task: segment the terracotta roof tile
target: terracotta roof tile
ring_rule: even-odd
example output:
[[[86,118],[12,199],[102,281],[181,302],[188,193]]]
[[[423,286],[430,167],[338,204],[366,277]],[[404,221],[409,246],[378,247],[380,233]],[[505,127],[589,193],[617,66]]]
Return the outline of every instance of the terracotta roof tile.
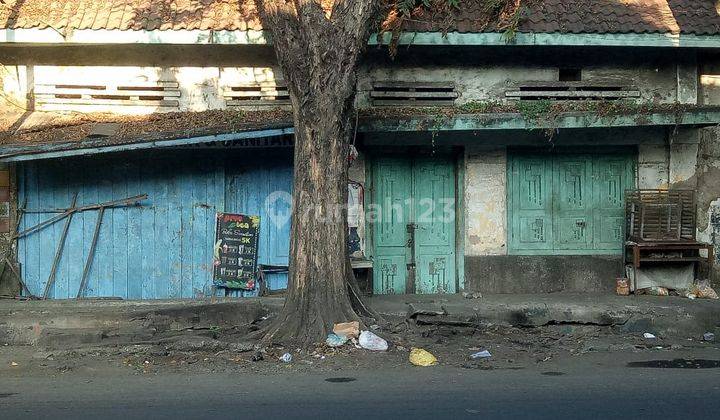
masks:
[[[0,28],[43,28],[50,26],[58,30],[73,29],[170,30],[189,29],[233,30],[262,29],[253,0],[3,0],[8,7],[0,7]],[[703,35],[720,35],[720,14],[716,0],[522,0],[526,2],[525,15],[518,28],[519,32],[614,33],[681,33]],[[441,27],[429,21],[410,23],[408,30],[445,30],[465,32],[481,32],[497,30],[496,26],[490,25],[483,17],[484,0],[461,0],[461,7],[451,13],[449,28],[446,20]]]

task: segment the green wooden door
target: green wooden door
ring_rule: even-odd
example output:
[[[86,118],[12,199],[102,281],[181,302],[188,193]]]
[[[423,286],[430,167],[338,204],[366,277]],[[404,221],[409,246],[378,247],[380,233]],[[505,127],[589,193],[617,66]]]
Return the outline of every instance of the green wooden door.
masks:
[[[551,168],[552,162],[547,159],[535,157],[518,157],[513,160],[510,166],[510,201],[516,206],[510,217],[510,231],[514,232],[512,244],[516,248],[526,250],[552,250],[553,240],[552,221]]]
[[[373,269],[374,290],[375,294],[406,294],[407,266],[410,262],[410,250],[408,246],[407,229],[408,220],[411,208],[409,204],[412,189],[411,176],[411,165],[409,161],[402,159],[383,158],[375,161],[373,171],[374,176],[373,183],[373,214],[368,214],[368,219],[373,225],[373,237],[375,247]]]
[[[598,154],[590,155],[557,153],[544,155],[511,155],[508,168],[509,249],[512,254],[614,254],[621,253],[624,218],[623,198],[625,189],[634,188],[634,160],[631,154]]]
[[[553,203],[552,222],[555,234],[554,248],[561,250],[584,250],[592,248],[592,212],[593,200],[591,192],[592,159],[588,156],[578,155],[576,156],[566,156],[553,160]]]
[[[615,250],[620,251],[624,233],[625,216],[624,201],[625,190],[633,188],[634,184],[634,166],[632,160],[626,156],[609,156],[596,158],[594,162],[594,201],[595,205],[594,212],[594,242],[596,250]]]
[[[434,158],[424,158],[413,161],[413,202],[415,208],[413,212],[414,234],[415,292],[421,294],[446,293],[455,293],[455,193],[454,170],[451,160]]]
[[[373,180],[372,203],[368,218],[373,233],[374,249],[373,278],[375,294],[430,293],[456,293],[455,244],[455,174],[452,159],[438,158],[379,158],[374,161],[372,171]]]

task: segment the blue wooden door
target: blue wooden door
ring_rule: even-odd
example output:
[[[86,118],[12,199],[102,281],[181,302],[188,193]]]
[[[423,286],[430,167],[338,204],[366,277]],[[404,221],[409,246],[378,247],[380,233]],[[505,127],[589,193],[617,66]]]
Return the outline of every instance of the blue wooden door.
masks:
[[[292,186],[292,156],[288,153],[267,155],[234,157],[226,160],[227,187],[226,192],[226,212],[260,216],[260,234],[258,246],[258,264],[288,266],[289,257],[291,196]],[[287,273],[267,275],[268,286],[273,290],[287,288]]]
[[[274,172],[259,163],[251,164],[209,152],[182,152],[178,151],[140,157],[136,154],[119,157],[83,158],[24,163],[18,167],[19,200],[27,209],[50,210],[69,206],[74,192],[78,193],[77,203],[81,206],[147,193],[149,198],[136,207],[107,209],[103,218],[97,247],[84,296],[90,297],[121,297],[127,299],[195,298],[209,295],[212,290],[212,248],[215,235],[215,212],[257,210],[262,217],[264,208],[253,203],[263,203],[265,192],[276,186],[288,189],[292,175],[290,158],[266,161],[268,165],[277,165]],[[75,214],[71,224],[50,297],[59,299],[76,297],[98,215],[97,210]],[[33,294],[42,294],[62,231],[64,220],[18,240],[18,254],[23,278]],[[270,245],[270,241],[289,243],[289,228],[281,227],[274,234],[265,226],[265,247],[259,250],[259,260],[275,263],[287,263],[283,253]],[[49,212],[29,213],[23,217],[20,229],[26,229],[58,213]],[[243,165],[249,165],[244,175],[247,181],[241,185],[242,195],[232,189],[237,187],[237,170]],[[273,280],[277,285],[282,283],[282,278]]]

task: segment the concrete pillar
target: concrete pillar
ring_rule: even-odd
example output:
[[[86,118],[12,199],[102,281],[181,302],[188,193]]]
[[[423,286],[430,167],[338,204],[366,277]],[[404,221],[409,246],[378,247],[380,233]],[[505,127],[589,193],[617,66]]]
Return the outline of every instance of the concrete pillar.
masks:
[[[494,255],[507,255],[507,155],[505,147],[485,148],[479,148],[469,147],[466,151],[465,197],[466,255],[471,256]]]

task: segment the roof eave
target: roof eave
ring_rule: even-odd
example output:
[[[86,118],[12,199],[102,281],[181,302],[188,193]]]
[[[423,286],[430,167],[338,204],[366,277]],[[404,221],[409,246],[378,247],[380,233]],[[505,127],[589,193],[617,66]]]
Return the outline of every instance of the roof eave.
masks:
[[[529,120],[520,113],[465,114],[445,115],[422,115],[391,118],[378,118],[362,121],[359,128],[360,132],[392,132],[453,131],[508,130],[563,129],[661,126],[694,126],[698,127],[716,125],[720,122],[720,107],[710,106],[682,112],[660,111],[629,115],[599,115],[594,112],[585,111],[579,112],[563,112],[549,120],[542,118],[535,120]]]
[[[619,34],[585,33],[517,33],[511,38],[506,33],[490,32],[483,33],[437,32],[405,32],[400,35],[400,44],[407,45],[444,46],[554,46],[577,47],[643,47],[666,48],[697,48],[720,49],[720,35],[703,35],[660,33],[623,33]],[[181,44],[185,45],[208,44],[231,45],[267,45],[272,43],[267,31],[257,30],[151,30],[80,30],[66,31],[47,28],[43,29],[32,28],[30,29],[0,29],[0,44]],[[371,36],[369,45],[386,44],[390,42],[391,33]]]

